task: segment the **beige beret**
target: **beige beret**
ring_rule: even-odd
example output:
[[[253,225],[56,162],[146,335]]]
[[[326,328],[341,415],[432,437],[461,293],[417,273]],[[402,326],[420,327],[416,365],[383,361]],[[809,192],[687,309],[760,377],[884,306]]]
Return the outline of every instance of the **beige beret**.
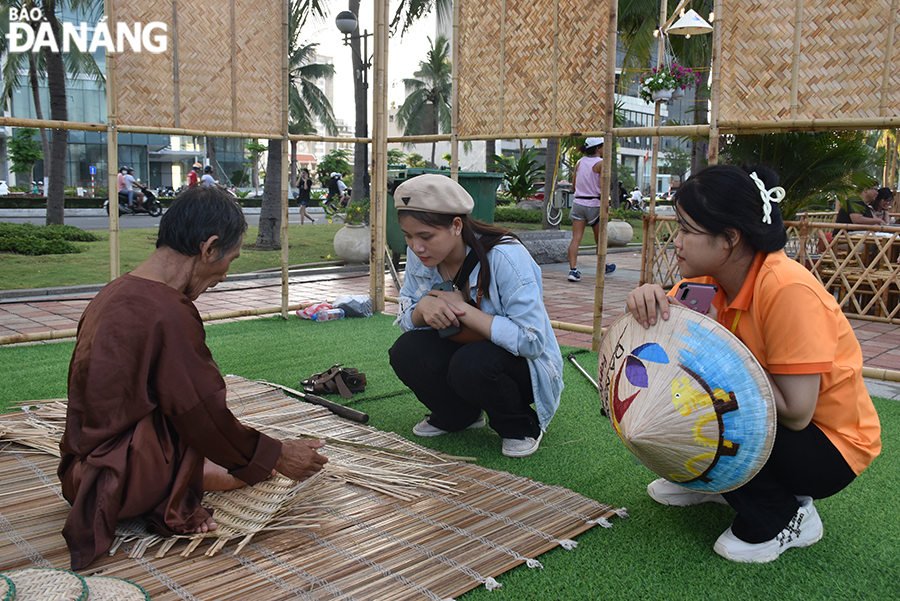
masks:
[[[393,198],[397,210],[410,210],[455,215],[470,214],[474,208],[474,201],[470,194],[458,183],[447,176],[436,174],[423,174],[414,177],[400,184],[394,191]]]

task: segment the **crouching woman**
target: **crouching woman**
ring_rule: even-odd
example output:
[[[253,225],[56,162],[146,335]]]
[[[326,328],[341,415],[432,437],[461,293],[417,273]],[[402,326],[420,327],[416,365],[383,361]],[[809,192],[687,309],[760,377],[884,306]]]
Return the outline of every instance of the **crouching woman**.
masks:
[[[425,174],[402,183],[394,192],[398,218],[408,246],[406,273],[400,296],[399,323],[404,331],[390,350],[390,363],[400,379],[432,413],[413,428],[415,436],[430,437],[486,426],[486,421],[502,438],[502,453],[509,457],[525,457],[535,452],[549,423],[559,405],[562,388],[562,357],[543,302],[541,270],[513,233],[472,219],[473,199],[458,183],[443,175]]]

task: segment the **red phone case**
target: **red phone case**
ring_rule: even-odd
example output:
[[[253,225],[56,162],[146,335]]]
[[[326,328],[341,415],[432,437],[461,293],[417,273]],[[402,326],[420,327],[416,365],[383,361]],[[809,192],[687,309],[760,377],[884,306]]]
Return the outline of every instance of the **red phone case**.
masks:
[[[707,314],[713,299],[718,289],[716,285],[687,282],[685,282],[680,285],[675,297],[677,301],[688,308],[696,311],[702,314]]]

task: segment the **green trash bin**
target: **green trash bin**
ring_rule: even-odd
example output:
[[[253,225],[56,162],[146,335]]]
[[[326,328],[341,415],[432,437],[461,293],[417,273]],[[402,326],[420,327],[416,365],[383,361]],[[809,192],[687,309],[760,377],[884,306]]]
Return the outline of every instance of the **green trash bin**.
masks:
[[[494,220],[494,211],[496,200],[496,192],[503,178],[502,174],[497,173],[458,171],[458,181],[467,192],[473,197],[474,207],[471,217],[480,221],[492,224]],[[386,214],[386,242],[395,259],[400,255],[406,253],[407,246],[397,218],[397,211],[391,194],[388,204]],[[450,177],[450,171],[446,170],[419,168],[395,168],[391,166],[388,170],[388,179],[398,185],[414,176],[427,173],[431,173],[443,175]]]

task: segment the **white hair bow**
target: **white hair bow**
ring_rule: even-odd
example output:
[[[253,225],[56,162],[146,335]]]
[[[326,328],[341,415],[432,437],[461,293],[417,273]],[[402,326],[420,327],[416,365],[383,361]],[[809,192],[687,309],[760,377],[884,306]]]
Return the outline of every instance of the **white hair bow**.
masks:
[[[750,176],[754,181],[759,189],[762,200],[763,215],[762,220],[764,223],[771,224],[771,214],[772,208],[771,203],[777,203],[782,201],[786,194],[785,190],[779,186],[767,190],[763,181],[757,176],[756,172],[751,172]]]

